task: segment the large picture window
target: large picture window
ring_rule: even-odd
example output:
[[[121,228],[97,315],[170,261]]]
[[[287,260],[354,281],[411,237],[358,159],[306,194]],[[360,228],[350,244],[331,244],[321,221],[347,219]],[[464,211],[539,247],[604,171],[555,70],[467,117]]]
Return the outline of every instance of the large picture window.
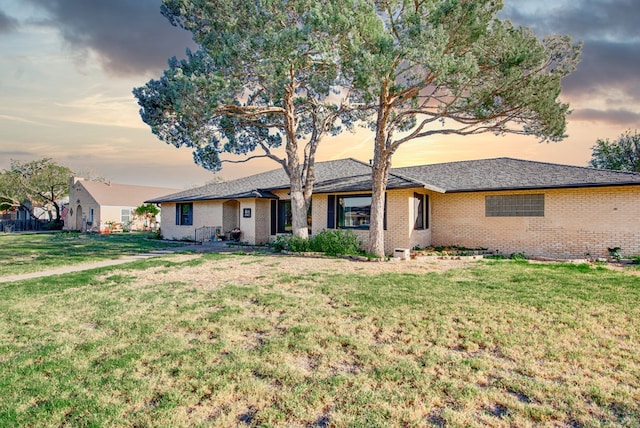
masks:
[[[357,229],[368,230],[370,226],[371,208],[372,199],[370,195],[328,195],[327,224],[327,229]],[[386,231],[386,198],[385,203],[383,225]]]
[[[485,205],[486,217],[540,217],[544,216],[544,194],[521,194],[517,195],[507,195],[485,196]]]
[[[338,228],[369,229],[370,223],[371,201],[371,196],[365,195],[358,196],[337,196],[337,212]]]
[[[193,225],[193,203],[177,203],[176,206],[176,225]]]
[[[428,202],[429,200],[428,195],[424,194],[414,193],[414,229],[419,230],[429,229],[429,218],[428,213],[429,209]]]

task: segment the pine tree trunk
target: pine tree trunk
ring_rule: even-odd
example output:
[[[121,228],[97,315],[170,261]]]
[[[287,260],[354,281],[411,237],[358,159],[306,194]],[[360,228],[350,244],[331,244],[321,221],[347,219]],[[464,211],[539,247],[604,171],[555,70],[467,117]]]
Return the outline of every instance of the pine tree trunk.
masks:
[[[308,203],[305,203],[303,192],[299,191],[292,191],[291,196],[292,224],[293,235],[304,239],[308,238],[307,214],[308,212]]]
[[[382,91],[379,102],[380,106],[378,110],[376,128],[376,133],[374,141],[374,157],[372,167],[372,196],[371,215],[369,235],[369,253],[373,254],[379,257],[385,257],[384,232],[385,195],[391,162],[391,158],[392,152],[387,150],[387,141],[388,135],[386,131],[386,126],[390,111],[390,109],[387,98],[389,89],[385,86]]]
[[[310,198],[305,198],[302,169],[297,157],[292,152],[288,158],[288,168],[290,175],[290,190],[291,202],[292,224],[292,232],[294,236],[306,239],[308,238],[307,217],[308,209],[310,202]]]
[[[369,248],[368,252],[379,257],[385,257],[384,232],[384,214],[385,202],[386,180],[384,180],[380,170],[374,168],[372,175],[372,191],[371,211],[369,237]]]

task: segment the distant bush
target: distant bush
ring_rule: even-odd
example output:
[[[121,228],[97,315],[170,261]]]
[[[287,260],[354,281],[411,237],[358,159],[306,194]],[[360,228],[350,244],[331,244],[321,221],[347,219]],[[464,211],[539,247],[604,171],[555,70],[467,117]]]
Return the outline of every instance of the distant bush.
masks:
[[[62,230],[64,225],[63,221],[58,219],[57,220],[53,220],[44,224],[43,227],[44,230]]]

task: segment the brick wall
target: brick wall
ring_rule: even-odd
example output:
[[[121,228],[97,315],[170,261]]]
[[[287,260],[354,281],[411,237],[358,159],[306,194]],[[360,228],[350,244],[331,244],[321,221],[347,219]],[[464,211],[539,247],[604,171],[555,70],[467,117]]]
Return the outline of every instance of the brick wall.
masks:
[[[640,216],[640,186],[564,189],[538,191],[432,194],[432,245],[461,245],[467,247],[482,247],[507,255],[522,251],[528,256],[544,256],[565,258],[603,257],[608,255],[607,248],[620,247],[623,254],[640,254],[640,227],[638,223]],[[485,195],[506,195],[542,192],[545,196],[545,217],[485,217]]]
[[[387,229],[385,233],[385,253],[392,254],[395,248],[407,248],[446,245],[458,245],[472,248],[480,247],[507,255],[523,251],[528,256],[544,256],[564,258],[603,257],[608,255],[607,248],[620,247],[625,255],[640,255],[640,186],[522,191],[462,193],[442,194],[419,189],[392,190],[387,193]],[[203,226],[218,226],[222,224],[222,201],[194,202],[194,226],[175,226],[175,204],[165,203],[162,207],[162,234],[169,239],[193,238],[195,228]],[[545,217],[485,217],[485,196],[522,194],[542,192],[545,196]],[[248,219],[240,218],[243,240],[259,243],[268,241],[270,230],[270,200],[242,200],[240,208],[252,208],[252,217]],[[425,230],[414,230],[413,191],[429,195],[429,228]],[[313,195],[313,216],[312,233],[316,234],[327,228],[327,195]],[[368,239],[368,229],[356,231],[365,249]],[[286,197],[286,192],[281,192],[281,197]]]
[[[388,190],[386,197],[387,211],[387,228],[385,232],[385,254],[392,254],[395,248],[412,248],[416,246],[424,247],[430,245],[431,237],[431,230],[413,230],[414,219],[413,195],[415,191],[428,193],[419,189]],[[327,228],[327,195],[313,195],[313,235],[318,233]],[[367,247],[369,230],[355,230],[362,244],[363,250]],[[356,194],[362,194],[362,192],[357,192]]]
[[[161,232],[164,238],[177,240],[186,239],[195,239],[195,229],[205,226],[222,226],[222,203],[218,201],[199,201],[193,203],[193,225],[176,225],[175,211],[176,203],[162,203]]]

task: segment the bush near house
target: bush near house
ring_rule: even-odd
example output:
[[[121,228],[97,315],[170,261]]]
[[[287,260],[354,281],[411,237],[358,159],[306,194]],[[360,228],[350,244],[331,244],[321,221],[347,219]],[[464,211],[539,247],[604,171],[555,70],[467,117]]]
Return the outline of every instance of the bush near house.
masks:
[[[360,246],[360,242],[356,234],[351,231],[335,230],[326,230],[308,239],[304,239],[291,235],[279,235],[272,244],[272,248],[277,251],[308,252],[322,252],[328,255],[336,256],[337,255],[355,255],[361,253]]]

